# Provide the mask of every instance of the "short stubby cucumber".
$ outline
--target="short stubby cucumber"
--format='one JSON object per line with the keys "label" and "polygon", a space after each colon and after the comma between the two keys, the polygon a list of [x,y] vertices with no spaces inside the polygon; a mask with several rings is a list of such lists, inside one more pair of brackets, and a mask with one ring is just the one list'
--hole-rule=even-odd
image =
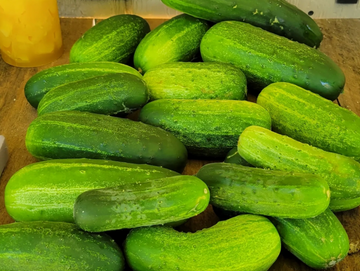
{"label": "short stubby cucumber", "polygon": [[33,107],[37,108],[39,103],[46,93],[55,88],[61,85],[98,76],[116,73],[128,73],[136,76],[142,79],[142,75],[132,67],[123,64],[110,62],[94,62],[90,63],[78,63],[66,64],[49,68],[39,72],[30,78],[25,85],[25,96],[28,101]]}
{"label": "short stubby cucumber", "polygon": [[238,154],[237,147],[235,147],[228,152],[224,161],[224,163],[228,163],[239,164],[245,166],[252,167],[252,165],[250,164],[243,158]]}
{"label": "short stubby cucumber", "polygon": [[144,106],[140,113],[139,120],[145,123],[162,128],[170,132],[178,138],[186,147],[190,155],[199,157],[222,158],[236,145],[239,136],[245,128],[254,125],[262,126],[270,130],[271,126],[271,121],[268,112],[260,106],[254,103],[246,101],[200,99],[195,100],[185,99],[162,99],[151,102]]}
{"label": "short stubby cucumber", "polygon": [[201,39],[209,28],[208,24],[204,21],[185,14],[181,14],[167,21],[156,28],[146,35],[137,48],[134,55],[134,66],[142,73],[146,73],[149,69],[165,63],[184,61],[190,61],[194,59],[199,52]]}
{"label": "short stubby cucumber", "polygon": [[218,222],[215,226],[192,233],[178,232],[171,228],[158,226],[152,227],[148,227],[132,230],[125,241],[125,254],[128,263],[134,271],[149,271],[153,270],[162,271],[176,270],[189,271],[199,270],[214,271],[242,270],[255,271],[263,271],[268,270],[275,261],[279,255],[281,247],[280,238],[275,228],[267,218],[253,215],[240,215],[225,221]]}
{"label": "short stubby cucumber", "polygon": [[352,157],[360,162],[360,117],[351,111],[321,97],[309,91],[292,84],[280,82],[272,84],[262,90],[256,102],[267,109],[271,116],[273,129],[277,132],[288,136],[301,142],[306,143],[330,152],[333,152]]}
{"label": "short stubby cucumber", "polygon": [[93,159],[55,159],[34,163],[29,165],[16,172],[7,183],[4,196],[6,210],[13,219],[17,221],[53,221],[74,222],[73,217],[73,209],[76,198],[82,193],[89,190],[111,187],[127,184],[174,176],[178,175],[178,173],[164,168],[148,165],[143,165],[112,161]]}
{"label": "short stubby cucumber", "polygon": [[100,22],[85,32],[85,34],[75,42],[70,51],[70,63],[79,62],[109,61],[114,62],[127,63],[135,51],[140,42],[150,30],[149,25],[146,20],[138,16],[129,14],[123,14],[119,15],[115,15]]}
{"label": "short stubby cucumber", "polygon": [[147,84],[151,100],[164,99],[211,99],[234,100],[242,100],[246,99],[247,91],[247,85],[246,78],[242,71],[234,66],[229,64],[210,62],[176,62],[161,65],[151,69],[144,74],[144,79]]}
{"label": "short stubby cucumber", "polygon": [[81,229],[91,232],[103,232],[105,231],[156,225],[162,225],[166,223],[174,222],[193,217],[204,211],[208,206],[210,198],[209,191],[205,183],[194,176],[181,175],[165,178],[126,184],[114,187],[87,191],[79,195],[74,205],[74,221]]}
{"label": "short stubby cucumber", "polygon": [[93,234],[82,231],[75,224],[60,222],[49,222],[36,221],[32,222],[17,222],[0,226],[0,253],[1,271],[25,270],[30,271],[62,271],[66,270],[79,271],[120,271],[124,270],[125,262],[122,252],[113,240],[105,234]]}
{"label": "short stubby cucumber", "polygon": [[323,53],[318,50],[296,42],[287,39],[246,23],[234,21],[226,21],[217,24],[210,29],[204,36],[201,43],[201,53],[202,57],[205,62],[216,62],[229,63],[234,65],[241,69],[247,77],[249,90],[259,91],[270,84],[276,82],[287,82],[292,83],[309,90],[331,100],[335,100],[343,90],[345,83],[345,78],[344,74],[338,65],[331,59]]}
{"label": "short stubby cucumber", "polygon": [[131,113],[146,104],[149,99],[147,88],[145,82],[141,79],[134,75],[124,73],[122,74],[110,74],[82,80],[66,84],[53,89],[45,95],[39,104],[38,109],[38,115],[42,115],[50,112],[76,110],[108,115],[114,115],[120,113]]}
{"label": "short stubby cucumber", "polygon": [[163,167],[182,172],[187,162],[187,151],[184,145],[174,136],[168,132],[156,127],[139,122],[126,119],[92,113],[75,111],[59,111],[43,115],[35,119],[28,128],[25,141],[28,151],[34,156],[42,160],[51,159],[78,158],[103,159],[127,162],[141,164],[149,164]]}
{"label": "short stubby cucumber", "polygon": [[322,178],[314,174],[304,173],[295,173],[286,171],[270,170],[248,167],[240,165],[223,163],[211,163],[202,167],[196,175],[207,184],[210,190],[211,202],[212,205],[225,210],[236,212],[295,219],[315,217],[323,212],[328,208],[330,200],[330,191],[327,182]]}
{"label": "short stubby cucumber", "polygon": [[[251,126],[244,130],[239,139],[238,146],[238,152],[245,160],[256,167],[268,168],[275,170],[280,170],[310,173],[317,174],[326,180],[331,190],[331,197],[330,208],[334,211],[340,211],[352,209],[358,206],[358,200],[350,201],[348,199],[355,199],[360,197],[360,164],[353,159],[339,154],[328,152],[306,144],[297,141],[289,137],[281,135],[261,127]],[[348,207],[343,200],[347,200]],[[339,201],[340,205],[335,204]]]}
{"label": "short stubby cucumber", "polygon": [[272,218],[272,221],[276,227],[281,237],[284,247],[306,264],[312,268],[321,269],[330,268],[342,260],[347,256],[349,249],[349,241],[347,233],[338,219],[330,210],[326,210],[325,212],[315,218],[303,219],[290,219]]}

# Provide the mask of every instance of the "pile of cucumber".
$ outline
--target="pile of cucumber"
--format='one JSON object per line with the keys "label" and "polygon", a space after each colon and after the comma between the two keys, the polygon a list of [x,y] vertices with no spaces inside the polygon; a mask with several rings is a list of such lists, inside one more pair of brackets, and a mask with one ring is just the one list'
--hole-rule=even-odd
{"label": "pile of cucumber", "polygon": [[[268,270],[279,256],[282,245],[307,265],[319,269],[332,267],[345,258],[349,250],[349,240],[346,232],[334,213],[356,208],[360,203],[360,117],[332,102],[343,92],[345,81],[344,73],[330,58],[316,49],[322,40],[322,34],[316,23],[299,9],[283,0],[234,1],[214,0],[162,0],[166,5],[185,13],[173,18],[151,31],[145,19],[132,15],[117,15],[102,21],[86,32],[73,46],[70,53],[70,64],[49,68],[33,76],[25,85],[25,95],[30,104],[38,110],[38,116],[29,126],[26,136],[26,147],[31,154],[42,161],[26,166],[13,175],[5,188],[5,203],[7,211],[16,223],[0,226],[0,254],[1,270],[76,270],[193,271]],[[210,203],[222,220],[213,226],[191,234],[172,229],[204,211]],[[195,176],[181,175],[190,157],[220,161],[204,165]],[[127,238],[116,243],[111,236],[120,230]],[[257,95],[257,103],[246,101],[248,92]]]}

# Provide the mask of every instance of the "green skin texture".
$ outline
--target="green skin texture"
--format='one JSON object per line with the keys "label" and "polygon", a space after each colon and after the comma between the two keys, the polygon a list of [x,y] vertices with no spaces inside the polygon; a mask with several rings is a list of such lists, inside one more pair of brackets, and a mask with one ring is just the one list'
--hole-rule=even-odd
{"label": "green skin texture", "polygon": [[35,271],[62,271],[66,270],[79,271],[89,270],[90,271],[120,271],[124,270],[125,262],[122,252],[113,240],[105,234],[92,234],[82,231],[75,225],[70,223],[56,222],[18,222],[0,226],[0,243],[1,241],[0,253],[1,271],[16,271],[20,270]]}
{"label": "green skin texture", "polygon": [[246,99],[247,91],[247,85],[246,78],[242,71],[232,65],[222,63],[208,62],[207,63],[201,62],[197,63],[191,62],[177,62],[164,64],[151,69],[145,73],[144,78],[149,90],[151,100],[164,99],[211,99],[234,100],[242,100]]}
{"label": "green skin texture", "polygon": [[239,135],[247,127],[253,125],[258,125],[270,129],[271,125],[270,116],[266,110],[254,103],[246,101],[216,100],[198,99],[199,100],[179,99],[162,99],[151,102],[144,106],[139,115],[139,120],[150,125],[156,126],[168,131],[178,138],[186,147],[190,155],[199,157],[218,158],[223,158],[231,148],[236,145]]}
{"label": "green skin texture", "polygon": [[142,73],[148,71],[149,69],[165,63],[184,61],[192,61],[199,52],[200,42],[206,32],[209,28],[208,24],[204,20],[197,19],[188,15],[183,14],[177,16],[162,24],[146,35],[137,48],[134,55],[134,66]]}
{"label": "green skin texture", "polygon": [[341,155],[325,151],[297,141],[289,137],[281,135],[261,127],[251,126],[244,130],[239,139],[238,146],[238,153],[251,164],[257,167],[279,170],[309,173],[317,174],[328,182],[331,192],[330,210],[339,211],[349,210],[359,206],[360,190],[360,164],[351,158]]}
{"label": "green skin texture", "polygon": [[230,163],[237,164],[245,166],[252,167],[252,165],[250,164],[243,158],[238,154],[237,147],[235,147],[229,151],[225,158],[224,163]]}
{"label": "green skin texture", "polygon": [[318,94],[325,98],[332,100],[336,99],[342,91],[345,83],[345,78],[344,74],[334,61],[321,52],[313,48],[307,46],[287,39],[246,23],[233,21],[227,21],[216,24],[205,35],[201,43],[201,53],[202,57],[205,62],[216,62],[229,63],[234,65],[241,69],[247,77],[249,90],[259,91],[274,82],[287,82],[292,83]]}
{"label": "green skin texture", "polygon": [[349,241],[347,233],[338,219],[330,210],[326,210],[325,212],[315,218],[305,219],[290,219],[272,218],[272,222],[276,227],[281,237],[284,247],[297,257],[307,265],[313,268],[320,269],[330,268],[342,260],[347,256],[349,249]]}
{"label": "green skin texture", "polygon": [[204,182],[193,176],[182,175],[142,182],[130,183],[115,187],[88,191],[81,194],[77,199],[74,206],[74,218],[75,222],[81,229],[91,232],[100,232],[112,230],[128,229],[146,226],[158,225],[162,225],[166,223],[182,220],[196,216],[205,210],[209,204],[210,196],[208,188]]}
{"label": "green skin texture", "polygon": [[277,132],[288,136],[301,142],[309,144],[327,151],[337,153],[355,158],[355,160],[360,161],[360,117],[346,108],[343,108],[311,92],[289,83],[274,83],[265,88],[258,97],[257,103],[267,109],[271,116],[272,122],[273,130]]}
{"label": "green skin texture", "polygon": [[231,1],[217,0],[162,0],[163,3],[172,8],[183,12],[192,16],[214,22],[229,21],[243,21],[268,31],[308,45],[312,47],[319,47],[323,37],[322,33],[315,21],[302,11],[295,6],[283,0],[259,0],[255,1],[247,0],[235,0]]}
{"label": "green skin texture", "polygon": [[55,159],[31,164],[16,172],[11,178],[7,184],[5,190],[5,206],[7,211],[12,218],[17,221],[53,221],[74,222],[73,215],[73,208],[77,197],[82,193],[89,190],[111,187],[162,178],[175,176],[179,173],[163,168],[149,165],[142,165],[120,162],[103,160],[87,159]]}
{"label": "green skin texture", "polygon": [[77,81],[63,85],[53,89],[45,95],[39,104],[38,111],[39,116],[50,112],[76,110],[108,115],[113,115],[119,113],[130,113],[140,108],[149,101],[149,97],[146,85],[144,81],[138,77],[134,75],[124,73],[122,74],[110,74]]}
{"label": "green skin texture", "polygon": [[100,22],[90,29],[79,39],[75,43],[72,47],[70,53],[70,63],[83,62],[109,61],[114,62],[127,63],[141,41],[150,30],[149,25],[145,19],[135,15],[123,14],[119,15],[115,15]]}
{"label": "green skin texture", "polygon": [[277,217],[298,219],[314,217],[322,213],[328,208],[330,200],[330,190],[328,185],[325,180],[315,174],[301,173],[296,173],[285,171],[279,171],[248,167],[234,164],[218,163],[211,163],[202,167],[196,175],[209,186],[211,198],[210,203],[214,206],[229,211]]}
{"label": "green skin texture", "polygon": [[147,164],[160,166],[180,172],[184,169],[187,161],[187,151],[184,145],[173,135],[159,128],[142,123],[126,119],[85,112],[73,111],[60,111],[46,114],[35,119],[28,128],[25,141],[27,149],[33,156],[43,160],[50,159],[80,158],[103,159],[133,163],[140,164]]}
{"label": "green skin texture", "polygon": [[124,251],[126,259],[130,266],[134,271],[167,271],[171,270],[192,271],[196,270],[211,271],[236,271],[240,270],[255,271],[263,271],[268,270],[275,261],[280,253],[281,245],[280,238],[275,228],[268,219],[260,216],[250,215],[241,215],[218,223],[214,226],[194,233],[190,233],[178,232],[168,227],[159,227],[161,226],[143,228],[132,230],[125,241],[125,247]]}
{"label": "green skin texture", "polygon": [[55,88],[61,85],[74,82],[75,81],[82,80],[101,75],[117,73],[129,73],[142,78],[142,75],[132,67],[123,64],[110,62],[94,62],[90,63],[75,63],[62,65],[49,68],[37,73],[28,80],[25,86],[25,96],[28,101],[33,107],[37,108],[39,103],[46,93]]}

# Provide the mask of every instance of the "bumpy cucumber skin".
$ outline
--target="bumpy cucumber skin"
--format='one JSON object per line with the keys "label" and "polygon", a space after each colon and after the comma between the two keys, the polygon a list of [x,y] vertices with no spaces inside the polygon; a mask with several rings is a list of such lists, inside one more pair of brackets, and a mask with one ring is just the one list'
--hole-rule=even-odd
{"label": "bumpy cucumber skin", "polygon": [[[241,270],[262,271],[268,270],[275,261],[280,252],[281,244],[279,236],[275,228],[268,219],[260,216],[250,215],[241,215],[218,223],[214,226],[194,233],[188,233],[178,232],[168,227],[162,227],[158,226],[136,229],[131,231],[125,242],[125,255],[130,266],[135,271],[148,271],[152,270],[163,271],[175,270],[190,271],[198,270],[215,271]],[[222,244],[220,248],[218,244]]]}
{"label": "bumpy cucumber skin", "polygon": [[262,28],[263,29],[299,42],[304,43],[312,47],[318,47],[323,39],[323,35],[319,27],[313,19],[295,6],[283,0],[259,0],[255,1],[247,0],[235,0],[231,1],[217,0],[162,0],[163,3],[172,8],[202,19],[214,22],[229,21],[242,21]]}
{"label": "bumpy cucumber skin", "polygon": [[249,90],[259,91],[270,84],[276,82],[287,82],[292,83],[309,90],[331,100],[335,100],[343,90],[345,82],[345,78],[344,74],[334,61],[320,51],[302,44],[295,42],[253,26],[247,23],[232,21],[226,21],[217,24],[210,29],[205,35],[201,43],[201,53],[202,57],[205,62],[220,62],[233,64],[242,70],[247,77]]}
{"label": "bumpy cucumber skin", "polygon": [[261,215],[295,219],[315,217],[323,212],[328,208],[330,200],[330,192],[329,187],[325,180],[320,177],[313,174],[299,173],[295,173],[283,171],[268,170],[241,166],[241,165],[221,163],[211,163],[202,167],[196,175],[207,184],[210,190],[211,200],[211,204],[224,210]]}
{"label": "bumpy cucumber skin", "polygon": [[238,154],[237,147],[235,147],[228,152],[224,161],[224,163],[230,163],[237,164],[245,166],[252,167],[252,165],[250,164],[243,158]]}
{"label": "bumpy cucumber skin", "polygon": [[114,62],[127,63],[141,41],[150,30],[149,25],[145,19],[135,15],[125,14],[115,15],[100,22],[90,29],[79,39],[75,43],[72,47],[70,53],[70,63],[83,62],[108,61]]}
{"label": "bumpy cucumber skin", "polygon": [[113,240],[108,236],[104,234],[92,234],[82,231],[75,225],[71,223],[55,222],[17,222],[0,226],[0,243],[1,241],[0,253],[1,271],[8,271],[22,270],[33,271],[62,271],[67,270],[82,271],[86,270],[99,271],[120,271],[124,270],[125,262],[122,252]]}
{"label": "bumpy cucumber skin", "polygon": [[210,62],[201,62],[197,63],[191,62],[177,62],[164,64],[151,69],[145,73],[144,78],[149,90],[151,100],[164,99],[211,99],[234,100],[242,100],[246,99],[247,91],[247,83],[246,78],[241,70],[232,65],[222,63]]}
{"label": "bumpy cucumber skin", "polygon": [[182,172],[187,162],[187,151],[184,145],[173,135],[159,128],[142,123],[124,119],[92,113],[75,111],[61,111],[45,114],[35,119],[29,126],[26,136],[26,146],[29,152],[34,156],[42,160],[51,159],[80,158],[103,159],[127,162],[141,164],[147,164],[165,167],[177,171]]}
{"label": "bumpy cucumber skin", "polygon": [[139,115],[139,120],[145,123],[162,128],[170,132],[178,138],[186,147],[190,155],[200,157],[219,158],[223,158],[231,148],[236,145],[239,136],[246,127],[253,125],[258,125],[270,129],[271,125],[270,116],[266,110],[254,103],[246,101],[218,100],[200,99],[195,100],[185,99],[162,99],[151,102],[144,106]]}
{"label": "bumpy cucumber skin", "polygon": [[342,260],[347,256],[349,249],[349,241],[347,233],[338,219],[330,210],[326,210],[325,212],[315,218],[303,219],[291,219],[271,218],[280,235],[285,248],[310,267],[320,269],[330,268]]}
{"label": "bumpy cucumber skin", "polygon": [[288,136],[301,142],[306,143],[330,152],[333,152],[352,157],[359,161],[360,159],[360,117],[351,111],[321,97],[311,92],[289,83],[281,83],[272,84],[262,90],[257,100],[257,103],[267,109],[271,116],[273,130],[277,132]]}
{"label": "bumpy cucumber skin", "polygon": [[76,198],[82,193],[88,190],[117,186],[132,183],[174,176],[179,174],[164,168],[148,165],[141,165],[114,161],[86,159],[55,159],[31,164],[23,168],[14,174],[6,185],[4,198],[7,211],[12,218],[17,221],[53,221],[74,222],[73,217],[73,209]]}
{"label": "bumpy cucumber skin", "polygon": [[39,103],[46,93],[52,89],[64,84],[70,83],[75,81],[87,79],[92,77],[115,73],[128,73],[136,76],[142,79],[142,75],[132,67],[123,64],[110,62],[94,62],[90,63],[75,63],[62,65],[49,68],[38,73],[31,77],[27,82],[25,86],[25,96],[28,101],[33,107],[37,108]]}
{"label": "bumpy cucumber skin", "polygon": [[148,102],[149,97],[146,85],[144,81],[136,76],[124,73],[125,74],[112,74],[95,77],[66,84],[53,89],[45,95],[39,104],[38,111],[39,116],[47,113],[59,111],[68,111],[72,110],[89,112],[108,115],[114,115],[118,113],[130,113],[138,109]]}
{"label": "bumpy cucumber skin", "polygon": [[74,206],[74,218],[75,222],[81,229],[91,232],[101,232],[105,231],[156,225],[161,225],[168,223],[186,219],[197,215],[205,210],[209,204],[210,196],[208,188],[204,182],[193,176],[181,175],[177,176],[143,182],[131,183],[115,187],[87,191],[81,194],[77,199]]}
{"label": "bumpy cucumber skin", "polygon": [[[354,208],[356,201],[348,201],[352,199],[360,198],[360,164],[351,158],[341,155],[324,151],[315,147],[299,142],[286,136],[280,135],[264,128],[255,126],[251,126],[244,130],[239,139],[238,146],[238,151],[240,155],[250,163],[256,167],[269,168],[269,169],[311,173],[319,175],[327,181],[331,191],[331,197],[330,208],[337,212],[339,207],[343,210],[348,210]],[[338,199],[341,206],[335,206]],[[347,206],[344,200],[350,204]]]}
{"label": "bumpy cucumber skin", "polygon": [[181,14],[160,25],[149,33],[145,37],[140,43],[135,52],[134,57],[134,66],[142,73],[144,73],[150,69],[159,65],[172,62],[187,61],[192,61],[199,52],[200,44],[201,40],[206,32],[209,28],[208,24],[204,21],[185,14]]}

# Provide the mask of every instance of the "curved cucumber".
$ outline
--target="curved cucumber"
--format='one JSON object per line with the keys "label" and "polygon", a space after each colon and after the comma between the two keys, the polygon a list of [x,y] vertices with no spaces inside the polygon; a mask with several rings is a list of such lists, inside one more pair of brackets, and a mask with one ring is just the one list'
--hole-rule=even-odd
{"label": "curved cucumber", "polygon": [[252,167],[252,165],[250,164],[243,158],[238,154],[237,147],[235,147],[229,151],[225,158],[224,163],[230,163],[237,164],[245,166]]}
{"label": "curved cucumber", "polygon": [[250,215],[241,215],[218,223],[213,227],[192,233],[186,233],[178,232],[171,228],[167,227],[149,227],[132,230],[125,241],[125,254],[130,267],[135,271],[148,271],[152,270],[163,271],[175,270],[190,271],[197,270],[216,271],[239,270],[264,271],[269,269],[279,255],[281,245],[279,236],[275,228],[268,219],[260,216]]}
{"label": "curved cucumber", "polygon": [[193,176],[180,175],[171,177],[142,182],[130,183],[115,187],[87,191],[81,194],[77,199],[74,206],[74,219],[76,224],[84,230],[92,232],[99,232],[129,228],[157,225],[183,220],[197,215],[205,210],[209,203],[210,198],[209,191],[205,183]]}

